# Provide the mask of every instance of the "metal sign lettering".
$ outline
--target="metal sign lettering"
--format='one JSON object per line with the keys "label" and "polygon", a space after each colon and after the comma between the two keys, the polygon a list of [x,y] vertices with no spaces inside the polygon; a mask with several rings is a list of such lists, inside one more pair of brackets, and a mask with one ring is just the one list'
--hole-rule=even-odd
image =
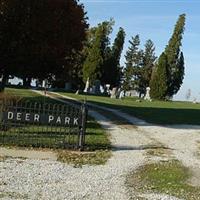
{"label": "metal sign lettering", "polygon": [[81,121],[79,117],[75,117],[68,115],[62,115],[64,114],[58,115],[38,113],[30,113],[11,111],[12,110],[4,112],[3,113],[3,120],[6,122],[33,124],[51,125],[62,126],[79,126],[80,122]]}

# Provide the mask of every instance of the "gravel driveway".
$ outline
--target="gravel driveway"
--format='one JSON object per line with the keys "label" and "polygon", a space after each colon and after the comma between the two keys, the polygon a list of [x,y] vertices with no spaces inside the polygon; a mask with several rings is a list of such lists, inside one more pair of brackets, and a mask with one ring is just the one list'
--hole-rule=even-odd
{"label": "gravel driveway", "polygon": [[142,143],[149,143],[148,139],[137,132],[121,128],[111,123],[105,118],[95,112],[91,113],[99,119],[103,126],[107,128],[112,136],[113,145],[117,147],[113,150],[113,155],[106,165],[94,166],[84,166],[81,168],[75,168],[72,166],[55,161],[31,159],[12,159],[10,158],[0,163],[0,196],[3,199],[56,199],[60,200],[63,199],[128,199],[126,188],[124,184],[125,180],[125,176],[129,171],[137,168],[144,163],[145,159],[143,152],[140,147]]}
{"label": "gravel driveway", "polygon": [[[128,190],[125,185],[126,176],[129,172],[150,161],[152,159],[146,153],[147,149],[143,147],[159,142],[172,149],[173,156],[182,161],[183,164],[193,169],[194,174],[199,174],[198,167],[200,163],[198,156],[194,153],[198,152],[197,141],[200,140],[200,127],[184,126],[165,127],[152,125],[123,113],[119,111],[111,111],[130,122],[138,126],[137,128],[132,127],[120,126],[113,123],[103,116],[93,111],[90,114],[94,116],[110,134],[113,147],[113,156],[105,165],[93,166],[84,166],[81,168],[75,168],[69,165],[55,161],[48,160],[9,158],[0,162],[0,199],[42,199],[46,200],[51,199],[55,200],[70,199],[94,199],[123,200],[130,199]],[[159,199],[175,200],[175,198],[166,195],[154,194],[142,194],[143,197],[154,200]],[[199,185],[199,178],[194,176],[191,180],[191,184]],[[138,199],[137,195],[131,199]]]}

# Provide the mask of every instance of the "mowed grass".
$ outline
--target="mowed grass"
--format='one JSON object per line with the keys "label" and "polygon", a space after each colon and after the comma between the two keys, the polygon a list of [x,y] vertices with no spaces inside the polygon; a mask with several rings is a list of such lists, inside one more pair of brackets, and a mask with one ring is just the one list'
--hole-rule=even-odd
{"label": "mowed grass", "polygon": [[112,99],[108,97],[89,95],[76,95],[72,93],[68,93],[60,92],[60,94],[64,95],[81,100],[86,100],[89,102],[97,104],[103,106],[120,110],[134,116],[142,119],[148,122],[158,124],[181,124],[200,125],[200,104],[194,104],[190,102],[170,101],[151,101],[153,102],[143,100],[140,102],[137,101],[137,98],[132,98],[130,97],[122,99]]}
{"label": "mowed grass", "polygon": [[10,88],[6,88],[4,92],[5,93],[9,95],[17,96],[23,98],[28,98],[28,99],[32,97],[40,97],[40,95],[30,90],[26,89],[18,89]]}
{"label": "mowed grass", "polygon": [[[86,131],[85,144],[85,152],[83,153],[72,152],[63,150],[64,151],[59,151],[58,156],[58,160],[65,162],[71,163],[75,165],[92,164],[103,164],[111,157],[110,148],[111,144],[110,143],[109,136],[106,132],[95,120],[95,119],[89,116],[88,118]],[[10,143],[13,146],[47,147],[49,143],[52,148],[55,146],[54,142],[54,138],[52,138],[52,134],[36,132],[36,130],[39,130],[38,127],[29,126],[27,132],[26,137],[23,138],[23,133],[20,138],[19,130],[16,130],[16,133],[13,135],[17,135],[17,140],[14,141],[12,136],[8,133],[8,137],[7,139],[11,138]],[[24,89],[20,89],[6,88],[5,94],[10,96],[11,95],[19,98],[25,101],[30,101],[44,103],[54,103],[58,104],[59,102],[53,99],[47,97],[41,96],[41,95],[30,90]],[[28,136],[28,132],[34,136],[35,140],[30,141],[27,136]],[[38,144],[37,138],[42,142]],[[8,146],[9,142],[4,138],[7,142],[6,143]],[[40,129],[44,130],[44,127],[40,127]],[[13,131],[10,133],[13,134]],[[16,142],[19,141],[19,143]]]}
{"label": "mowed grass", "polygon": [[43,96],[37,93],[32,91],[33,90],[25,89],[20,89],[10,88],[6,88],[4,92],[5,95],[8,95],[8,99],[11,96],[15,98],[21,100],[19,99],[23,99],[23,101],[27,101],[41,103],[55,103],[57,104],[58,102],[48,97]]}
{"label": "mowed grass", "polygon": [[161,193],[189,200],[195,200],[199,199],[200,195],[200,187],[195,187],[187,183],[187,182],[191,176],[191,174],[188,168],[184,167],[179,161],[175,160],[171,160],[171,161],[154,163],[152,164],[148,164],[141,167],[135,172],[132,173],[127,176],[127,182],[126,182],[129,189],[130,189],[131,195],[135,195],[135,193]]}

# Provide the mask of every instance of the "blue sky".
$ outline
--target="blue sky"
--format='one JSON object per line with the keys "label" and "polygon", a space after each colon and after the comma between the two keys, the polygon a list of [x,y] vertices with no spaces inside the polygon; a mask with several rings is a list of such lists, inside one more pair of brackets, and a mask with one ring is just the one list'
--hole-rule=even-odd
{"label": "blue sky", "polygon": [[200,50],[200,1],[196,0],[161,0],[163,1],[155,0],[80,0],[80,2],[84,4],[89,19],[88,21],[91,26],[94,26],[103,21],[112,18],[115,20],[115,24],[113,32],[111,36],[112,42],[120,26],[124,28],[126,33],[126,40],[123,53],[121,60],[121,64],[124,65],[124,55],[128,47],[128,41],[133,35],[139,34],[141,39],[141,45],[142,49],[146,39],[152,39],[156,47],[156,53],[158,57],[162,52],[171,36],[174,26],[180,14],[185,13],[186,15],[186,27],[184,37],[182,42],[183,44],[182,48],[185,58],[185,75],[184,82],[179,92],[174,99],[185,100],[185,94],[188,89],[192,90],[191,100],[197,98],[200,102],[200,58],[199,54]]}

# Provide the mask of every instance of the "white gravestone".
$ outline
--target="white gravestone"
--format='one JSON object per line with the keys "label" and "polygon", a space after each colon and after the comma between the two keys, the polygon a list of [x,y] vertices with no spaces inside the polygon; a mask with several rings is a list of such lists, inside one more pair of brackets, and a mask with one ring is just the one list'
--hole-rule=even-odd
{"label": "white gravestone", "polygon": [[122,90],[119,95],[119,99],[121,99],[125,97],[125,92]]}
{"label": "white gravestone", "polygon": [[144,98],[146,100],[151,100],[150,95],[150,87],[147,87],[146,90],[146,94]]}
{"label": "white gravestone", "polygon": [[110,94],[110,84],[106,84],[105,87],[106,87],[105,91],[109,96]]}
{"label": "white gravestone", "polygon": [[111,91],[111,96],[109,97],[113,98],[117,98],[117,88],[115,86]]}
{"label": "white gravestone", "polygon": [[89,87],[89,78],[88,78],[85,85],[84,93],[88,93],[90,88]]}

